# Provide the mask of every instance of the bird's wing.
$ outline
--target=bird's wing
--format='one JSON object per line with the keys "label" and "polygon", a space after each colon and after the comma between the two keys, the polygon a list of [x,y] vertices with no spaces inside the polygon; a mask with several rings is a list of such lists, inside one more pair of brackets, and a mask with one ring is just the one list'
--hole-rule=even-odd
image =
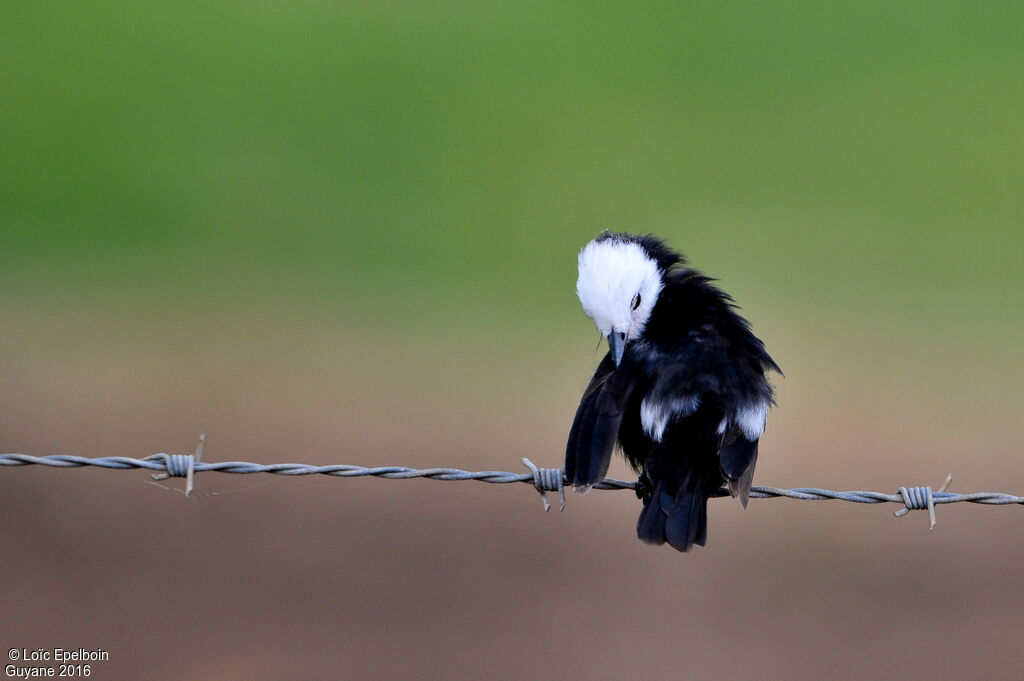
{"label": "bird's wing", "polygon": [[605,477],[621,423],[624,409],[633,388],[632,371],[617,371],[611,356],[607,354],[598,367],[582,398],[572,425],[566,449],[565,470],[569,482],[582,494]]}
{"label": "bird's wing", "polygon": [[721,470],[724,476],[731,495],[738,498],[743,507],[746,508],[757,459],[758,451],[758,439],[751,441],[744,436],[738,435],[730,442],[725,442],[720,451],[720,458]]}
{"label": "bird's wing", "polygon": [[756,361],[735,352],[735,346],[725,342],[715,333],[694,336],[692,341],[667,357],[662,356],[654,373],[658,377],[645,397],[646,413],[658,415],[662,420],[648,419],[644,431],[655,440],[677,440],[683,449],[710,450],[718,454],[718,466],[732,494],[746,506],[758,452],[758,440],[763,430],[767,411],[772,402],[771,388]]}

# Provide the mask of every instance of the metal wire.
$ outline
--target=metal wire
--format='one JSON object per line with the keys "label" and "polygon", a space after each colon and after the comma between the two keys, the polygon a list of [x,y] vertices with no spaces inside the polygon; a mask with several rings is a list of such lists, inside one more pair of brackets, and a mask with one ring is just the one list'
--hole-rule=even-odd
{"label": "metal wire", "polygon": [[[529,459],[522,459],[531,472],[521,474],[499,471],[469,471],[452,468],[417,469],[397,466],[367,467],[352,465],[335,465],[319,466],[297,463],[262,464],[238,461],[220,462],[201,462],[203,438],[194,455],[160,453],[141,459],[125,457],[100,457],[92,458],[70,455],[32,456],[23,454],[0,454],[0,467],[38,465],[62,468],[90,466],[111,469],[143,469],[156,471],[153,478],[184,477],[188,479],[186,495],[191,493],[193,475],[203,472],[215,472],[241,474],[265,473],[289,476],[322,475],[349,478],[369,476],[390,479],[426,478],[447,481],[473,480],[494,484],[529,483],[544,497],[545,511],[550,507],[545,493],[549,491],[559,493],[561,509],[565,507],[564,485],[567,481],[561,469],[536,467]],[[1024,504],[1024,497],[1004,493],[982,492],[962,494],[945,491],[952,479],[948,477],[946,483],[936,492],[929,487],[902,487],[894,494],[869,491],[835,491],[817,488],[785,489],[754,485],[750,491],[750,498],[786,498],[806,501],[837,500],[863,504],[896,503],[904,506],[893,515],[899,517],[913,510],[928,510],[933,528],[935,523],[934,506],[962,502],[991,505]],[[592,487],[599,490],[635,490],[636,483],[607,478]],[[728,490],[722,488],[712,495],[716,497],[729,496]]]}

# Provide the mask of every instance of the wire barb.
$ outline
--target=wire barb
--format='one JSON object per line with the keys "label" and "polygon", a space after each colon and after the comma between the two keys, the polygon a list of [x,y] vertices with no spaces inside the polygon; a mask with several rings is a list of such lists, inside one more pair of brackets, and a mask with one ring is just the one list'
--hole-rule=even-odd
{"label": "wire barb", "polygon": [[161,481],[171,477],[186,477],[185,497],[189,498],[194,488],[195,464],[201,461],[206,435],[202,431],[194,454],[187,455],[160,453],[149,456],[144,460],[157,460],[162,461],[166,471],[152,474],[151,478],[156,481]]}
{"label": "wire barb", "polygon": [[532,471],[534,485],[542,498],[545,512],[550,511],[550,503],[546,495],[547,491],[557,492],[560,505],[560,512],[566,509],[566,499],[564,489],[564,475],[562,469],[548,468],[538,468],[529,458],[523,457],[522,462]]}
{"label": "wire barb", "polygon": [[[930,522],[930,532],[936,524],[935,501],[934,493],[930,487],[899,487],[899,493],[906,507],[895,512],[894,517],[901,517],[912,510],[928,510]],[[952,481],[952,475],[948,474],[944,484],[937,490],[941,493],[947,490]]]}

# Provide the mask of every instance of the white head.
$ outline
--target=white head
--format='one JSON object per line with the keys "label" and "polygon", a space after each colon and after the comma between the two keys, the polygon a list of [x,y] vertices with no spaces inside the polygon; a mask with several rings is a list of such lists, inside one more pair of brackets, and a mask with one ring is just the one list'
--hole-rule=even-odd
{"label": "white head", "polygon": [[621,360],[627,342],[641,337],[663,286],[661,272],[656,261],[639,243],[615,236],[602,236],[587,244],[578,256],[578,277],[576,290],[585,312],[594,322],[600,332],[608,338],[613,358],[617,365]]}

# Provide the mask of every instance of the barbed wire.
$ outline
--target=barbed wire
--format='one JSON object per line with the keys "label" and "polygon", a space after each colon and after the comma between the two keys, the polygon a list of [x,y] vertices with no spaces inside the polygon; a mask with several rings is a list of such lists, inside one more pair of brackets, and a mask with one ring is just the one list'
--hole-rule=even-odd
{"label": "barbed wire", "polygon": [[[529,483],[541,494],[545,510],[551,509],[546,492],[557,492],[562,511],[566,505],[564,485],[568,482],[562,470],[555,468],[540,468],[527,458],[521,459],[530,472],[520,474],[501,471],[470,471],[453,468],[417,469],[397,466],[369,467],[354,465],[331,465],[319,466],[297,463],[261,464],[241,461],[205,462],[201,460],[205,436],[201,436],[194,455],[159,453],[141,459],[126,457],[86,457],[71,455],[34,456],[16,453],[0,454],[0,466],[17,466],[38,465],[62,468],[91,466],[109,469],[145,469],[157,472],[151,476],[157,480],[175,477],[186,477],[185,497],[192,496],[195,473],[206,472],[244,474],[265,473],[288,476],[323,475],[346,478],[371,477],[390,479],[425,478],[446,481],[474,480],[494,484]],[[893,494],[869,491],[838,491],[816,488],[798,488],[786,489],[763,486],[751,486],[750,497],[755,499],[786,498],[807,501],[836,500],[865,504],[896,503],[904,506],[893,514],[899,517],[913,510],[928,510],[932,529],[936,522],[934,506],[961,502],[991,505],[1024,504],[1024,497],[1004,493],[982,492],[961,494],[946,491],[952,479],[950,475],[937,491],[927,486],[901,487]],[[592,487],[599,490],[636,490],[636,483],[606,478]],[[717,497],[729,496],[729,491],[723,487],[711,496]]]}

